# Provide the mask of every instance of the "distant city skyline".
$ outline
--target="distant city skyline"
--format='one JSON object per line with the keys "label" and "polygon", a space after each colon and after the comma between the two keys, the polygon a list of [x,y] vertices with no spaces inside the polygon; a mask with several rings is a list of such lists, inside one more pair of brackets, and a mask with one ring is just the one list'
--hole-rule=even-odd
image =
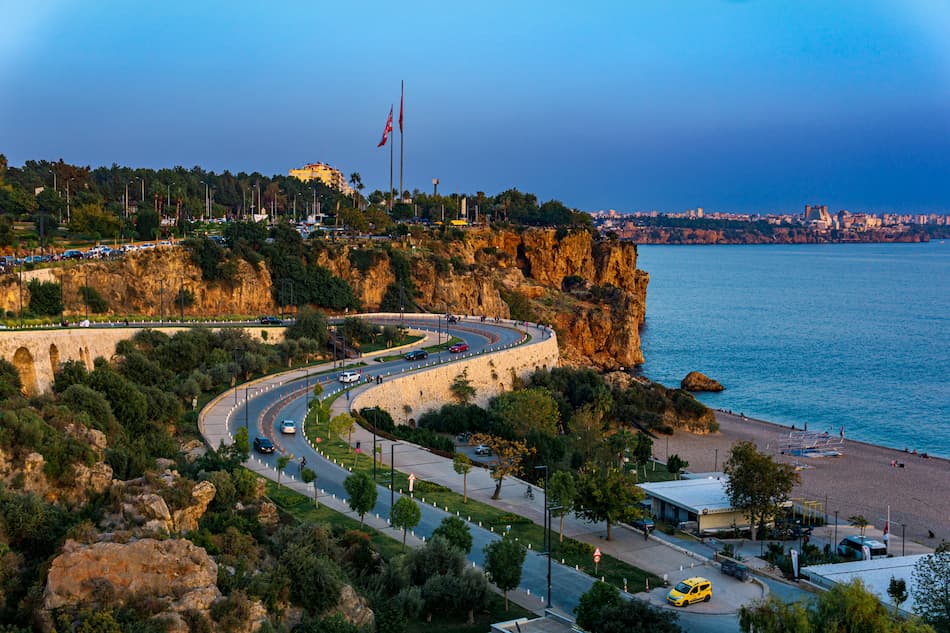
{"label": "distant city skyline", "polygon": [[432,192],[432,178],[440,178],[439,192],[499,192],[513,187],[584,210],[680,212],[702,206],[710,212],[801,213],[806,203],[870,213],[949,213],[950,201],[950,5],[926,0],[800,0],[794,3],[712,0],[570,3],[481,3],[454,6],[418,2],[341,4],[288,3],[271,10],[252,2],[170,2],[142,5],[71,0],[41,0],[35,3],[6,3],[0,28],[0,150],[13,165],[43,159],[95,166],[116,163],[136,167],[202,166],[207,169],[283,174],[306,163],[325,162],[347,175],[359,171],[368,191],[389,185],[389,148],[376,148],[391,105],[399,112],[399,80],[406,80],[405,188]]}

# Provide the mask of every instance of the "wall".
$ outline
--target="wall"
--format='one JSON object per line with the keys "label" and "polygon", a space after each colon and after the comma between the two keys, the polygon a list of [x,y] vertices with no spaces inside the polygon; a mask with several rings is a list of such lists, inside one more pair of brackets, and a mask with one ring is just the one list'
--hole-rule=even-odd
{"label": "wall", "polygon": [[[54,328],[30,330],[9,330],[0,332],[0,357],[7,359],[17,367],[26,394],[31,395],[44,392],[51,386],[54,374],[62,363],[68,360],[82,361],[90,370],[96,357],[112,358],[119,342],[132,337],[145,327],[118,327],[113,328]],[[268,343],[277,343],[283,339],[284,328],[268,327]],[[174,327],[157,327],[152,329],[172,336],[183,328]],[[252,338],[259,340],[262,327],[247,327]]]}
{"label": "wall", "polygon": [[[525,378],[537,369],[545,368],[550,369],[558,366],[559,356],[556,336],[486,355],[476,355],[458,362],[449,363],[423,372],[387,377],[381,384],[362,392],[353,399],[352,409],[378,406],[389,412],[398,425],[415,418],[454,400],[450,387],[457,376],[467,369],[468,379],[476,390],[475,403],[484,406],[492,397],[512,388],[513,372],[520,378]],[[532,336],[540,336],[536,330],[532,330]]]}

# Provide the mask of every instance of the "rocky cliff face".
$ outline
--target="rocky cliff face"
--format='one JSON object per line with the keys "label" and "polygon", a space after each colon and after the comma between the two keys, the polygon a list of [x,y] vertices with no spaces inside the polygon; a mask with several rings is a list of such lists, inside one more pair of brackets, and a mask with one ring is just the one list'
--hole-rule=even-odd
{"label": "rocky cliff face", "polygon": [[[557,330],[566,362],[612,368],[643,362],[638,330],[644,319],[649,275],[637,269],[637,246],[628,242],[594,240],[590,233],[532,229],[519,232],[469,228],[454,240],[425,236],[390,245],[406,259],[416,292],[405,300],[429,311],[517,318],[523,309],[512,310],[511,301],[527,300],[528,313],[519,317],[551,323]],[[175,300],[182,286],[194,295],[194,304],[185,306],[185,316],[273,313],[272,284],[266,266],[253,267],[242,261],[234,282],[205,282],[183,249],[160,249],[133,253],[121,260],[84,263],[51,270],[54,278],[62,282],[67,312],[75,316],[85,313],[81,287],[87,284],[101,294],[115,314],[177,315],[181,306]],[[330,243],[318,253],[317,263],[348,282],[365,310],[377,310],[397,276],[390,255],[376,244]],[[17,311],[19,298],[18,285],[0,285],[0,308]],[[565,285],[576,286],[579,278],[586,292],[564,293]]]}

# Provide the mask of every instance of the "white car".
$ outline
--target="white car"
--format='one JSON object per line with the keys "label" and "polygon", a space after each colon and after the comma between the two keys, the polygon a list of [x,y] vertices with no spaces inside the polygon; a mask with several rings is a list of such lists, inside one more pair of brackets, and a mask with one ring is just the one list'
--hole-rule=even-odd
{"label": "white car", "polygon": [[338,381],[345,384],[350,383],[358,382],[360,378],[360,373],[353,371],[344,371],[338,375]]}
{"label": "white car", "polygon": [[281,421],[280,426],[280,432],[283,434],[296,434],[296,424],[294,420],[286,419]]}

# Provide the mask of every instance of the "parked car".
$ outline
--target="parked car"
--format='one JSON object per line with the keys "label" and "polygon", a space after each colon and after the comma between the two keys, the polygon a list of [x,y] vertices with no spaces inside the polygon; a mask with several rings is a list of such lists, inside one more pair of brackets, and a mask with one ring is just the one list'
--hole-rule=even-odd
{"label": "parked car", "polygon": [[644,531],[648,532],[652,532],[655,528],[655,524],[653,520],[648,517],[637,519],[630,524],[635,528]]}
{"label": "parked car", "polygon": [[261,324],[270,325],[282,325],[283,321],[279,318],[275,316],[264,316],[260,318]]}
{"label": "parked car", "polygon": [[360,374],[355,371],[344,371],[339,374],[338,377],[339,382],[346,384],[347,383],[351,383],[358,382],[360,378]]}
{"label": "parked car", "polygon": [[280,432],[283,434],[296,434],[296,424],[294,420],[288,419],[283,419],[280,424]]}
{"label": "parked car", "polygon": [[675,606],[686,606],[696,602],[709,601],[713,595],[711,582],[707,579],[700,577],[692,577],[684,580],[680,582],[667,593],[667,602]]}
{"label": "parked car", "polygon": [[412,361],[423,360],[428,357],[428,353],[424,350],[414,350],[409,352],[404,355],[404,359],[408,361]]}
{"label": "parked car", "polygon": [[492,455],[492,451],[490,447],[486,445],[479,445],[474,448],[474,453],[477,455],[489,456]]}
{"label": "parked car", "polygon": [[873,559],[887,557],[887,546],[882,542],[867,536],[852,535],[841,540],[836,549],[838,555],[846,558],[859,560],[863,558],[863,546],[867,546],[870,551],[870,557]]}
{"label": "parked car", "polygon": [[459,319],[459,317],[454,315],[446,315],[447,323],[457,323]]}
{"label": "parked car", "polygon": [[456,440],[461,443],[467,443],[471,437],[471,433],[467,431],[459,433],[456,437]]}
{"label": "parked car", "polygon": [[254,449],[258,452],[264,454],[275,453],[275,446],[270,440],[264,437],[255,437],[253,444]]}
{"label": "parked car", "polygon": [[460,342],[454,344],[447,349],[451,353],[459,353],[464,352],[469,350],[469,345],[464,342]]}

